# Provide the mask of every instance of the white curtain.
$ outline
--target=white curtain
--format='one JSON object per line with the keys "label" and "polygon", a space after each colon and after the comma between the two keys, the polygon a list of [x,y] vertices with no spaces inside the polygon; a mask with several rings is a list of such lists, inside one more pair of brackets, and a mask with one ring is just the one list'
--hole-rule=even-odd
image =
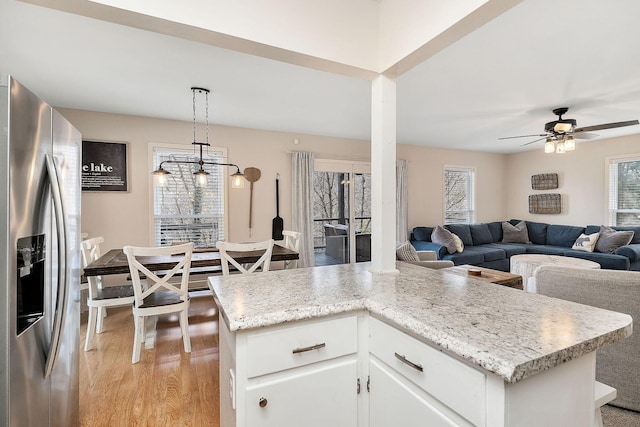
{"label": "white curtain", "polygon": [[314,157],[313,153],[303,152],[292,152],[292,229],[301,233],[301,237],[298,267],[310,267],[315,265],[314,258],[313,227],[313,185]]}
{"label": "white curtain", "polygon": [[408,160],[396,160],[396,185],[397,189],[396,194],[396,238],[397,242],[401,243],[408,240],[408,171],[407,173],[408,164]]}

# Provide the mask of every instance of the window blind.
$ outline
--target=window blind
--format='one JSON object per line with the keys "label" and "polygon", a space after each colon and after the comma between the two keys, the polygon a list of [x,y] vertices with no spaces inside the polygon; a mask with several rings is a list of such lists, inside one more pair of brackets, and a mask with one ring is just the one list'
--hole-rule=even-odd
{"label": "window blind", "polygon": [[475,216],[475,168],[445,166],[444,173],[444,224],[457,223],[470,223],[474,222]]}
{"label": "window blind", "polygon": [[[198,164],[168,163],[162,167],[171,173],[168,177],[168,185],[164,187],[154,186],[154,201],[153,205],[154,213],[154,230],[155,244],[159,246],[165,246],[177,243],[194,242],[196,247],[214,247],[216,242],[225,238],[224,219],[225,206],[224,183],[223,167],[210,166],[205,169],[210,173],[206,187],[196,187],[194,174],[198,169]],[[154,147],[153,154],[154,166],[166,160],[193,161],[197,162],[200,158],[191,150],[183,150],[172,148]],[[223,151],[210,150],[207,157],[207,161],[224,162]]]}
{"label": "window blind", "polygon": [[615,226],[640,225],[640,156],[637,157],[609,159],[609,224]]}

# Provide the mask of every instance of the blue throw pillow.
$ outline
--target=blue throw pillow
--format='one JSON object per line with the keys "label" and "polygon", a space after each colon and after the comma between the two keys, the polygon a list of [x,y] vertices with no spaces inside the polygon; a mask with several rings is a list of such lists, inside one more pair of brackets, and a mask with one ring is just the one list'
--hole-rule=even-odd
{"label": "blue throw pillow", "polygon": [[470,230],[473,242],[475,246],[493,243],[494,240],[489,228],[489,224],[470,224]]}
{"label": "blue throw pillow", "polygon": [[489,228],[492,238],[492,242],[501,242],[503,238],[502,223],[501,221],[494,221],[496,222],[491,222],[487,224]]}
{"label": "blue throw pillow", "polygon": [[561,225],[552,225],[548,225],[546,243],[548,245],[566,247],[571,248],[580,235],[584,233],[585,227]]}
{"label": "blue throw pillow", "polygon": [[534,244],[545,245],[546,241],[547,231],[549,224],[545,223],[534,222],[526,221],[528,233],[529,240]]}
{"label": "blue throw pillow", "polygon": [[433,231],[433,227],[414,227],[413,231],[413,235],[415,240],[426,241],[430,242],[431,240],[431,235]]}
{"label": "blue throw pillow", "polygon": [[449,224],[444,227],[458,236],[462,241],[465,246],[473,246],[473,242],[470,230],[469,224]]}

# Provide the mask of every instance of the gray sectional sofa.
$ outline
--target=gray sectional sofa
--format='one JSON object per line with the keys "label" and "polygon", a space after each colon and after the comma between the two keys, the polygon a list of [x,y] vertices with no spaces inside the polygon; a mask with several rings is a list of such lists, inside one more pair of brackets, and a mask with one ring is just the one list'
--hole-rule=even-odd
{"label": "gray sectional sofa", "polygon": [[[430,250],[436,252],[439,260],[451,260],[456,265],[469,264],[509,272],[511,256],[519,254],[541,254],[567,256],[585,259],[599,263],[603,269],[640,271],[640,226],[630,227],[610,227],[616,230],[630,230],[635,232],[630,244],[618,248],[614,253],[588,252],[570,249],[581,234],[591,234],[600,231],[600,225],[579,226],[559,225],[526,221],[526,226],[530,243],[503,243],[503,234],[502,221],[477,224],[448,224],[443,227],[460,237],[464,245],[464,251],[451,254],[446,247],[431,241],[431,236],[435,227],[416,227],[412,230],[410,241],[417,250]],[[509,224],[516,225],[521,220],[509,220]]]}

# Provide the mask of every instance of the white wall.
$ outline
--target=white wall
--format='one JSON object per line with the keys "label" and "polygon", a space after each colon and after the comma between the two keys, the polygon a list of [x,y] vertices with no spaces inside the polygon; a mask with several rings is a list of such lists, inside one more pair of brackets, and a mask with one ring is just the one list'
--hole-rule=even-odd
{"label": "white wall", "polygon": [[[129,181],[130,191],[126,193],[108,192],[82,192],[82,231],[94,236],[101,235],[105,237],[104,249],[118,248],[126,244],[139,245],[152,244],[149,228],[150,209],[149,202],[150,168],[148,162],[148,142],[191,144],[191,123],[66,109],[59,110],[78,128],[86,140],[128,142]],[[242,169],[252,166],[261,169],[261,179],[254,184],[254,202],[253,231],[250,238],[248,225],[249,185],[241,190],[229,189],[229,240],[234,241],[270,239],[272,219],[275,215],[275,175],[280,173],[280,216],[284,218],[285,228],[290,227],[291,217],[290,151],[313,151],[322,157],[370,160],[370,143],[366,141],[217,126],[211,126],[210,138],[212,145],[227,148],[230,161],[239,165]],[[503,184],[506,176],[506,156],[502,155],[426,148],[406,145],[397,145],[398,158],[409,159],[409,227],[442,224],[442,177],[444,164],[471,166],[477,167],[477,221],[489,221],[503,219],[506,213]],[[293,139],[298,138],[299,144],[294,146]]]}
{"label": "white wall", "polygon": [[476,222],[486,222],[506,219],[505,188],[504,184],[507,179],[507,156],[502,154],[494,154],[466,151],[429,148],[409,145],[397,145],[397,158],[409,160],[408,168],[409,212],[408,224],[410,230],[417,226],[433,226],[443,224],[444,213],[443,206],[443,190],[444,165],[476,167]]}
{"label": "white wall", "polygon": [[[506,209],[509,218],[514,218],[551,223],[573,225],[606,224],[607,220],[605,215],[606,201],[605,178],[605,159],[609,156],[640,153],[640,135],[629,136],[595,141],[579,142],[575,151],[563,154],[544,154],[541,142],[534,151],[508,155],[507,186],[506,190],[507,204]],[[558,215],[534,215],[528,213],[528,195],[541,193],[558,193],[562,194],[562,213]],[[559,173],[559,186],[558,190],[536,191],[531,189],[531,175],[542,173]]]}
{"label": "white wall", "polygon": [[[149,226],[151,214],[149,202],[149,187],[152,183],[148,158],[148,147],[150,142],[180,144],[190,147],[192,136],[191,123],[66,109],[58,109],[81,131],[84,140],[128,142],[129,192],[82,192],[82,230],[92,236],[102,235],[105,239],[104,249],[118,248],[126,244],[145,245],[153,244]],[[230,162],[238,164],[242,170],[247,167],[256,167],[261,170],[261,179],[254,183],[253,206],[253,224],[251,237],[248,230],[249,185],[248,181],[243,189],[229,189],[229,240],[234,241],[264,240],[270,238],[272,219],[276,216],[275,199],[275,174],[280,173],[280,215],[284,220],[285,229],[291,225],[291,160],[288,151],[311,151],[335,156],[358,157],[368,161],[370,148],[369,143],[364,141],[217,126],[211,126],[210,142],[213,146],[226,148]],[[298,138],[299,144],[293,145],[294,138]],[[229,174],[235,171],[230,167]]]}

